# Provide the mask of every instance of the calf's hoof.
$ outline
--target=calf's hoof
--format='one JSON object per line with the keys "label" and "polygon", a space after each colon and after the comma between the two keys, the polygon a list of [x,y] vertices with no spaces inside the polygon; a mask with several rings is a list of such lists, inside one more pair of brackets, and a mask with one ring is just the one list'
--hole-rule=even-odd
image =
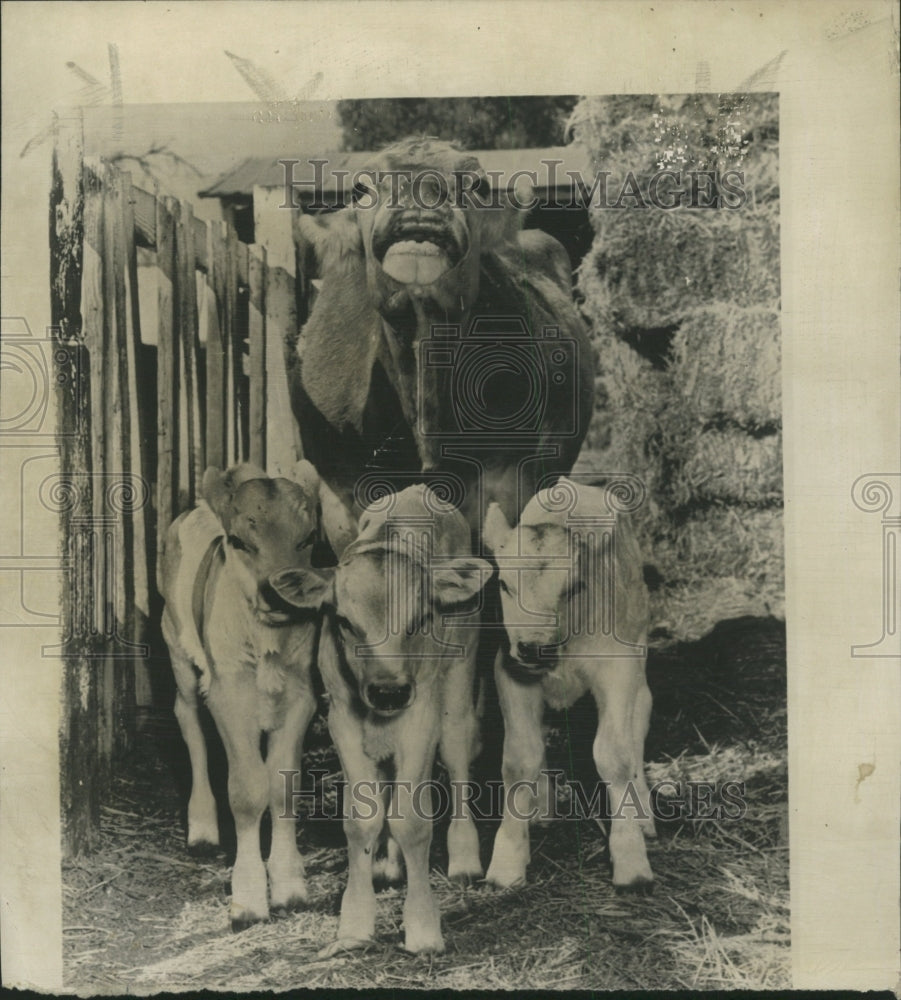
{"label": "calf's hoof", "polygon": [[376,943],[370,938],[364,938],[345,937],[337,939],[320,950],[317,954],[317,958],[322,959],[326,959],[372,947]]}
{"label": "calf's hoof", "polygon": [[230,924],[232,932],[237,933],[245,930],[258,923],[268,922],[269,916],[268,911],[265,916],[258,915],[247,909],[232,907],[230,911]]}
{"label": "calf's hoof", "polygon": [[526,882],[526,870],[516,865],[492,861],[485,878],[486,882],[499,888],[506,889],[523,886]]}
{"label": "calf's hoof", "polygon": [[187,847],[189,855],[197,859],[209,859],[214,857],[219,854],[220,848],[218,842],[213,842],[209,840],[199,840],[192,842],[188,842]]}
{"label": "calf's hoof", "polygon": [[408,931],[405,936],[404,950],[412,954],[426,955],[443,953],[445,949],[443,938],[440,931],[426,931],[418,928],[412,931]]}
{"label": "calf's hoof", "polygon": [[636,877],[629,882],[623,883],[618,883],[614,881],[614,888],[618,894],[649,895],[653,894],[654,888],[654,882],[653,877]]}

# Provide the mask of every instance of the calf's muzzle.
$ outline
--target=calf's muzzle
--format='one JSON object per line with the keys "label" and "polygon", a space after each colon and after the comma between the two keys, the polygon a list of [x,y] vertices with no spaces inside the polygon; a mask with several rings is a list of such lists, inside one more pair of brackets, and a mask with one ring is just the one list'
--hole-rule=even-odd
{"label": "calf's muzzle", "polygon": [[392,716],[408,708],[413,703],[415,696],[415,686],[410,682],[401,683],[393,681],[363,683],[361,687],[361,695],[364,702],[373,712],[383,716]]}

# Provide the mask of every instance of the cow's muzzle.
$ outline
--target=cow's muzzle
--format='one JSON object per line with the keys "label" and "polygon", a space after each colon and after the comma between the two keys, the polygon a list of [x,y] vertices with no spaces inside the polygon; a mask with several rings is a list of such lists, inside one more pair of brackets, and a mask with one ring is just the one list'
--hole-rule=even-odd
{"label": "cow's muzzle", "polygon": [[380,266],[390,275],[403,284],[430,284],[446,272],[457,267],[468,253],[469,239],[465,227],[455,223],[454,217],[446,212],[417,209],[392,211],[383,225],[378,225],[373,235],[372,251]]}
{"label": "cow's muzzle", "polygon": [[362,685],[361,693],[364,703],[374,712],[383,716],[393,716],[405,710],[413,703],[415,696],[415,689],[413,683],[380,682],[382,683],[369,683]]}

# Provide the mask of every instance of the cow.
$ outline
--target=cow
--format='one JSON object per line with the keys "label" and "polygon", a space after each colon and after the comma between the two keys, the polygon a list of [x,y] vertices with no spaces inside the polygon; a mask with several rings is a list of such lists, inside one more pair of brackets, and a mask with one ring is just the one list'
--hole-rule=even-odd
{"label": "cow", "polygon": [[489,499],[500,504],[509,520],[515,520],[542,475],[571,471],[593,411],[594,353],[573,300],[571,268],[566,250],[553,237],[537,229],[522,230],[523,196],[494,191],[476,157],[436,138],[404,139],[377,154],[369,171],[360,171],[354,204],[334,213],[299,218],[307,275],[318,274],[319,292],[286,362],[292,403],[305,453],[348,510],[358,517],[367,500],[354,491],[366,471],[408,474],[392,484],[401,490],[416,472],[426,482],[434,474],[451,474],[460,485],[458,503],[477,534]]}
{"label": "cow", "polygon": [[[228,761],[228,796],[237,834],[237,852],[232,875],[231,926],[235,931],[269,917],[270,912],[295,908],[308,898],[303,863],[296,846],[294,817],[286,815],[281,769],[299,770],[302,741],[316,706],[311,676],[317,627],[315,616],[300,617],[279,607],[267,579],[281,568],[307,566],[319,533],[320,480],[310,463],[303,460],[293,470],[292,479],[267,477],[263,470],[245,463],[223,472],[211,466],[202,478],[202,498],[195,508],[179,516],[166,530],[160,564],[160,590],[165,603],[162,626],[176,681],[175,713],[190,756],[192,776],[187,835],[188,848],[199,854],[219,844],[216,807],[209,780],[206,748],[198,714],[198,699],[204,697],[223,741]],[[259,830],[262,813],[268,805],[272,818],[271,851],[265,868],[261,856]],[[265,763],[260,749],[261,733],[269,734]]]}
{"label": "cow", "polygon": [[[386,823],[407,865],[407,892],[404,905],[405,948],[412,953],[436,953],[444,950],[439,913],[429,885],[429,850],[433,828],[424,784],[430,780],[437,747],[447,768],[456,797],[448,836],[449,876],[460,880],[482,876],[476,832],[466,793],[470,762],[476,750],[477,722],[473,696],[479,591],[493,570],[487,561],[470,556],[470,529],[462,514],[420,483],[372,504],[362,513],[358,536],[344,551],[338,566],[330,572],[292,569],[274,575],[269,582],[284,602],[302,611],[323,611],[318,665],[330,703],[328,724],[348,784],[344,795],[349,877],[342,901],[337,939],[325,954],[365,945],[374,935],[373,859]],[[390,787],[377,785],[390,776]]]}
{"label": "cow", "polygon": [[[648,599],[637,542],[625,516],[614,512],[604,489],[561,479],[552,487],[540,491],[525,507],[518,529],[512,529],[497,504],[489,507],[484,530],[485,543],[497,559],[503,619],[508,642],[495,661],[495,677],[505,727],[502,772],[505,788],[504,815],[496,836],[486,881],[508,888],[524,882],[530,857],[528,819],[541,817],[545,747],[541,725],[544,707],[567,708],[589,691],[598,708],[598,726],[592,749],[597,772],[607,788],[611,820],[609,847],[615,888],[647,891],[653,880],[643,839],[655,835],[643,759],[652,701],[645,677],[645,655],[648,625]],[[604,553],[603,534],[612,540],[612,568]],[[572,501],[561,506],[561,496]]]}

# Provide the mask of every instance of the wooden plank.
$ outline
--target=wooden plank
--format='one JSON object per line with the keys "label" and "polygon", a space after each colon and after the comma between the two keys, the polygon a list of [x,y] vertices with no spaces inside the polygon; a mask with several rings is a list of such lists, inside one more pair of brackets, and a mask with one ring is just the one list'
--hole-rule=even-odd
{"label": "wooden plank", "polygon": [[63,703],[60,726],[60,795],[63,855],[69,858],[94,848],[99,830],[100,804],[103,788],[97,765],[97,679],[90,656],[92,639],[84,621],[92,617],[85,551],[88,535],[75,529],[72,521],[92,510],[91,481],[83,474],[90,469],[90,376],[88,354],[82,340],[81,290],[83,261],[83,226],[84,196],[82,123],[80,117],[62,122],[55,118],[49,214],[50,270],[50,318],[57,363],[55,386],[60,453],[60,471],[62,484],[81,482],[80,503],[62,505],[60,518],[61,548],[71,567],[61,578],[62,641],[58,649],[64,660]]}
{"label": "wooden plank", "polygon": [[157,234],[158,296],[157,368],[158,374],[157,451],[157,579],[159,575],[159,557],[164,533],[176,514],[178,458],[178,428],[177,424],[180,375],[178,368],[178,354],[175,336],[175,229],[173,216],[161,198],[157,203],[156,230]]}
{"label": "wooden plank", "polygon": [[112,675],[112,763],[114,773],[118,762],[132,748],[135,732],[133,660],[139,651],[133,640],[135,628],[134,585],[134,534],[132,516],[134,484],[131,475],[131,400],[128,396],[128,309],[126,279],[127,265],[125,250],[125,205],[131,185],[113,167],[106,165],[104,173],[104,287],[108,310],[108,352],[104,360],[104,405],[107,454],[105,501],[111,524],[107,534],[108,602],[112,630],[107,639]]}
{"label": "wooden plank", "polygon": [[223,243],[225,251],[223,296],[224,312],[223,336],[225,342],[226,378],[227,464],[231,465],[242,460],[240,434],[240,389],[238,375],[240,363],[240,343],[237,330],[237,235],[234,228],[221,222]]}
{"label": "wooden plank", "polygon": [[94,667],[95,683],[98,687],[98,710],[95,722],[97,733],[97,767],[102,785],[107,785],[110,776],[114,741],[114,667],[109,655],[108,642],[115,630],[114,593],[115,587],[108,570],[109,551],[115,544],[111,530],[111,519],[107,504],[107,452],[113,443],[109,438],[107,364],[112,355],[110,330],[115,306],[109,268],[106,264],[108,252],[105,219],[105,168],[98,159],[85,161],[84,176],[84,248],[82,282],[83,337],[90,361],[92,507],[90,520],[83,521],[80,530],[91,537],[83,553],[90,559],[90,592],[92,596],[93,618],[89,626],[96,645]]}
{"label": "wooden plank", "polygon": [[[254,187],[254,224],[256,241],[267,248],[268,281],[276,286],[276,299],[267,306],[280,325],[281,332],[277,335],[267,327],[266,372],[266,447],[267,461],[272,475],[286,474],[302,454],[300,435],[291,407],[286,364],[286,351],[294,351],[299,327],[299,316],[297,304],[297,254],[296,243],[299,213],[284,208],[284,191]],[[285,293],[289,290],[294,302],[289,306]],[[274,276],[273,269],[280,269],[282,276]]]}
{"label": "wooden plank", "polygon": [[234,316],[233,333],[233,348],[236,409],[235,413],[236,461],[248,461],[250,447],[249,438],[250,428],[249,397],[249,292],[248,285],[249,263],[248,245],[239,241],[233,229],[234,236],[230,240],[231,252],[234,256],[235,272],[235,293],[233,301]]}
{"label": "wooden plank", "polygon": [[[137,246],[156,251],[156,196],[140,188],[133,186],[132,195],[134,222],[134,239]],[[192,222],[192,235],[194,246],[196,268],[205,274],[208,270],[208,262],[206,236],[206,224],[202,219],[194,218]]]}
{"label": "wooden plank", "polygon": [[266,469],[265,437],[266,427],[265,380],[266,375],[265,342],[265,297],[267,253],[265,247],[254,245],[249,248],[248,285],[249,382],[249,461]]}
{"label": "wooden plank", "polygon": [[220,223],[207,222],[207,240],[209,268],[208,275],[208,286],[211,294],[208,298],[208,324],[206,334],[206,464],[223,469],[227,466],[226,401],[225,331],[224,312],[225,280],[225,251]]}
{"label": "wooden plank", "polygon": [[[155,595],[154,562],[150,547],[153,528],[147,433],[148,416],[142,403],[139,382],[139,360],[141,348],[141,326],[134,211],[137,189],[132,186],[128,173],[116,172],[122,204],[122,238],[126,277],[127,317],[125,344],[126,367],[125,396],[129,406],[130,451],[128,468],[138,491],[130,518],[133,586],[133,633],[128,637],[138,644],[146,644],[151,616],[156,617],[156,608],[151,609],[151,594]],[[134,661],[134,706],[149,706],[153,704],[152,668],[148,658],[144,656]]]}
{"label": "wooden plank", "polygon": [[175,286],[177,327],[175,331],[178,347],[182,377],[179,389],[179,482],[178,507],[179,513],[193,506],[199,484],[197,470],[199,443],[198,414],[196,404],[197,372],[196,294],[195,265],[193,246],[194,218],[190,206],[167,197],[166,204],[175,221]]}
{"label": "wooden plank", "polygon": [[302,454],[299,445],[299,434],[291,407],[286,365],[286,350],[293,350],[296,343],[297,331],[294,277],[282,268],[269,265],[267,269],[265,304],[266,310],[265,336],[266,390],[266,414],[265,418],[267,470],[272,476],[287,475]]}

